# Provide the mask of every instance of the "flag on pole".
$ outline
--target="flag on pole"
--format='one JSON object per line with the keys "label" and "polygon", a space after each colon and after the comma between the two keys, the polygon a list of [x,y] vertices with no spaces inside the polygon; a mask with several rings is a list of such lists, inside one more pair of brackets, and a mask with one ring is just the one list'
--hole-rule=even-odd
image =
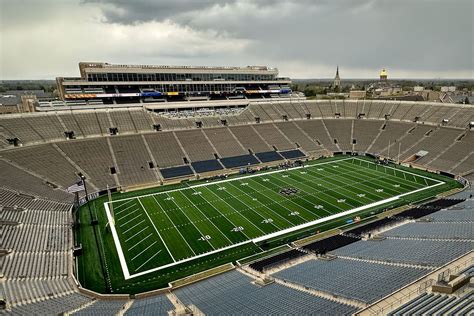
{"label": "flag on pole", "polygon": [[80,192],[85,190],[84,185],[84,184],[83,180],[80,180],[80,181],[72,185],[67,188],[67,192],[72,193]]}

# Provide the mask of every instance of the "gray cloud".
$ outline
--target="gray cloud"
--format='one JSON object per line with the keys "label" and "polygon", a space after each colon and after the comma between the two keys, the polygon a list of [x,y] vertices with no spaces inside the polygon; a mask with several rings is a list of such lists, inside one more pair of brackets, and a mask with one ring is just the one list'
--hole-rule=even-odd
{"label": "gray cloud", "polygon": [[[59,5],[53,0],[39,2],[32,0],[0,0],[7,8],[1,32],[8,34],[1,41],[11,41],[13,35],[21,42],[24,35],[24,46],[15,42],[15,47],[25,47],[28,35],[35,34],[27,29],[63,27],[65,35],[72,33],[74,38],[63,37],[59,45],[75,47],[75,51],[60,50],[62,54],[71,54],[68,59],[65,55],[54,58],[55,52],[43,53],[45,62],[35,65],[38,75],[56,60],[101,60],[116,62],[230,65],[266,64],[278,67],[283,75],[295,77],[331,77],[337,64],[341,67],[342,75],[348,77],[375,77],[380,68],[387,67],[394,77],[473,77],[474,62],[473,57],[474,36],[473,23],[474,2],[470,0],[445,1],[441,0],[326,0],[322,1],[300,0],[176,0],[172,1],[140,0],[66,0]],[[43,38],[52,47],[58,44],[56,36]],[[78,40],[86,40],[80,45],[76,44]],[[28,6],[30,10],[17,10]],[[96,36],[104,36],[99,41]],[[5,33],[4,26],[10,29]]]}

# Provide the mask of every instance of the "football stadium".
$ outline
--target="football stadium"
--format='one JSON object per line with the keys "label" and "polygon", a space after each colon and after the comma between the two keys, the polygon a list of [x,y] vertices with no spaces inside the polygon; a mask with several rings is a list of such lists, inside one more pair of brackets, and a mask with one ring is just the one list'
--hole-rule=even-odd
{"label": "football stadium", "polygon": [[470,181],[474,181],[474,106],[444,103],[382,100],[310,100],[292,92],[290,78],[280,78],[275,67],[186,67],[115,65],[103,63],[79,63],[81,77],[56,79],[62,107],[40,102],[36,113],[0,115],[0,155],[2,243],[2,308],[10,314],[146,315],[311,314],[402,315],[409,314],[468,315],[473,307],[472,277],[474,272],[474,201]]}

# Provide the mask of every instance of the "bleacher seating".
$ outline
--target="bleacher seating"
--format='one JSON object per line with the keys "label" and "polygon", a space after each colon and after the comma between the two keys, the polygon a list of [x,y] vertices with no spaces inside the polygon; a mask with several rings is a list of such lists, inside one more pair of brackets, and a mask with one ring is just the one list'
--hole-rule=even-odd
{"label": "bleacher seating", "polygon": [[467,315],[470,311],[472,312],[474,297],[474,291],[460,296],[431,293],[430,294],[424,293],[401,306],[388,314],[390,316],[423,314],[428,315]]}
{"label": "bleacher seating", "polygon": [[144,141],[140,135],[133,135],[118,138],[112,137],[110,140],[117,162],[119,180],[122,185],[131,185],[151,183],[158,181],[157,175],[152,167],[150,168],[149,164],[152,160],[146,148]]}
{"label": "bleacher seating", "polygon": [[147,113],[142,110],[130,110],[129,113],[136,129],[138,130],[136,131],[152,131],[153,122],[151,117]]}
{"label": "bleacher seating", "polygon": [[217,154],[201,130],[191,130],[189,131],[181,131],[175,133],[188,156],[192,161],[201,161],[206,160],[215,159],[214,154]]}
{"label": "bleacher seating", "polygon": [[165,295],[157,295],[159,296],[148,297],[150,298],[140,299],[134,300],[132,305],[130,307],[125,313],[125,315],[135,316],[144,316],[163,315],[167,315],[168,311],[175,309],[173,305],[168,299]]}
{"label": "bleacher seating", "polygon": [[428,152],[428,154],[417,161],[417,163],[423,164],[430,161],[454,143],[454,140],[463,132],[457,129],[447,128],[441,128],[434,130],[428,137],[424,137],[422,141],[417,143],[412,147],[411,146],[410,151],[403,154],[401,156],[402,159],[407,158],[414,153],[416,153],[422,150]]}
{"label": "bleacher seating", "polygon": [[91,299],[87,297],[77,293],[73,293],[62,296],[60,296],[44,300],[34,303],[23,305],[19,305],[12,308],[12,315],[58,315],[80,307],[85,304],[91,301]]}
{"label": "bleacher seating", "polygon": [[37,174],[62,188],[66,188],[79,180],[77,174],[79,172],[53,145],[49,144],[38,146],[21,148],[19,149],[6,151],[2,152],[2,156],[10,161],[22,166],[34,173]]}
{"label": "bleacher seating", "polygon": [[30,127],[32,129],[38,133],[44,140],[62,140],[65,138],[64,133],[64,129],[61,125],[57,117],[53,115],[39,115],[34,117],[28,116],[24,116],[24,119]]}
{"label": "bleacher seating", "polygon": [[295,144],[291,144],[274,125],[270,123],[271,124],[260,124],[254,125],[255,130],[261,137],[265,139],[268,144],[279,150],[288,150],[296,148]]}
{"label": "bleacher seating", "polygon": [[429,217],[435,222],[474,222],[474,212],[470,209],[451,209],[447,210],[443,210],[430,215]]}
{"label": "bleacher seating", "polygon": [[427,238],[452,239],[474,239],[474,231],[472,223],[448,223],[426,222],[418,222],[414,223],[410,223],[391,230],[383,234],[386,236],[401,237]]}
{"label": "bleacher seating", "polygon": [[263,152],[267,152],[272,150],[272,148],[268,146],[264,140],[259,136],[251,126],[234,126],[229,128],[244,147],[251,150],[255,153]]}
{"label": "bleacher seating", "polygon": [[435,128],[431,126],[427,126],[418,124],[415,128],[409,130],[407,134],[406,134],[395,142],[391,142],[390,146],[387,150],[387,156],[389,152],[391,158],[397,158],[399,150],[399,144],[401,142],[400,151],[403,157],[407,157],[412,154],[414,154],[417,152],[409,151],[414,145],[422,140],[428,132],[434,130]]}
{"label": "bleacher seating", "polygon": [[287,315],[291,314],[295,315],[302,314],[329,314],[345,315],[355,312],[356,308],[322,298],[274,283],[261,287],[251,283],[252,279],[236,271],[232,271],[191,285],[174,291],[174,292],[185,305],[194,305],[202,312],[207,315],[227,315],[236,314],[249,315],[266,314],[270,315],[274,314]]}
{"label": "bleacher seating", "polygon": [[354,151],[362,152],[366,152],[369,147],[372,143],[377,137],[380,132],[380,128],[382,127],[382,122],[378,121],[366,120],[359,119],[361,120],[354,120],[354,129],[352,138],[357,142],[354,145]]}
{"label": "bleacher seating", "polygon": [[327,150],[335,152],[339,151],[339,149],[334,143],[334,141],[329,134],[322,120],[307,120],[295,122],[309,137],[318,143],[323,145]]}
{"label": "bleacher seating", "polygon": [[328,292],[334,295],[369,303],[381,298],[399,288],[413,281],[427,273],[426,269],[396,266],[342,259],[338,258],[330,261],[318,260],[309,260],[278,272],[272,275],[276,278],[294,283],[317,290]]}
{"label": "bleacher seating", "polygon": [[[73,112],[73,117],[77,123],[70,127],[74,128],[67,131],[74,131],[75,135],[80,136],[78,135],[89,136],[98,136],[102,134],[102,132],[95,112],[84,111],[84,112],[81,111],[77,112]],[[62,119],[63,115],[58,115],[58,118]],[[80,130],[77,130],[79,127],[80,126]]]}
{"label": "bleacher seating", "polygon": [[323,120],[324,123],[333,139],[333,140],[337,140],[337,143],[342,151],[351,151],[352,149],[351,133],[352,125],[353,120],[333,119],[331,120]]}
{"label": "bleacher seating", "polygon": [[119,133],[130,133],[137,132],[130,114],[128,110],[118,110],[116,111],[109,111],[108,114],[109,114],[112,121],[114,127],[118,128]]}
{"label": "bleacher seating", "polygon": [[75,312],[71,315],[78,315],[76,316],[84,315],[82,316],[91,315],[116,315],[123,307],[126,302],[125,300],[96,300],[91,304],[86,307]]}
{"label": "bleacher seating", "polygon": [[379,241],[370,240],[368,241],[359,241],[331,252],[339,256],[347,256],[357,258],[363,258],[371,260],[380,260],[392,262],[399,262],[419,265],[436,266],[440,266],[472,250],[472,242],[466,241],[451,241],[420,239],[395,239],[386,239]]}
{"label": "bleacher seating", "polygon": [[7,207],[24,209],[43,210],[58,210],[65,211],[70,209],[72,199],[65,200],[61,202],[57,202],[51,198],[46,199],[36,197],[15,191],[10,189],[0,188],[0,194],[1,200],[0,205]]}
{"label": "bleacher seating", "polygon": [[48,185],[44,180],[32,175],[21,169],[2,160],[0,160],[0,182],[2,186],[12,191],[15,191],[17,196],[21,193],[38,197],[44,197],[52,200],[61,201],[72,201],[73,195],[69,194],[64,191],[55,189]]}
{"label": "bleacher seating", "polygon": [[5,117],[5,118],[1,120],[1,125],[5,134],[5,138],[10,138],[17,137],[22,144],[37,143],[45,141],[21,116],[14,116],[9,118]]}
{"label": "bleacher seating", "polygon": [[79,120],[76,120],[76,115],[71,112],[69,113],[61,113],[58,117],[63,123],[65,125],[66,129],[65,131],[73,131],[76,137],[83,137],[87,136],[83,130],[83,127],[87,132],[89,123],[85,124],[79,124]]}
{"label": "bleacher seating", "polygon": [[158,166],[162,168],[180,165],[184,164],[183,158],[186,156],[181,149],[173,133],[171,132],[158,132],[160,133],[146,134],[145,133],[144,137]]}
{"label": "bleacher seating", "polygon": [[[469,156],[474,150],[470,144],[474,143],[474,132],[467,132],[459,141],[451,139],[450,142],[453,146],[439,156],[439,151],[434,151],[435,158],[427,163],[431,168],[435,168],[439,170],[450,171],[461,161],[465,158]],[[424,161],[419,161],[422,163]]]}
{"label": "bleacher seating", "polygon": [[[385,156],[389,156],[388,146],[394,144],[405,135],[408,131],[412,129],[415,125],[414,123],[398,122],[394,121],[387,121],[382,128],[382,130],[379,135],[374,141],[371,146],[367,147],[367,151],[376,154],[380,154]],[[396,152],[391,152],[394,154],[398,154],[398,147],[395,147]],[[395,150],[392,147],[391,150]],[[390,155],[392,157],[394,155]]]}
{"label": "bleacher seating", "polygon": [[236,139],[231,133],[229,129],[225,128],[214,128],[210,129],[206,129],[202,131],[206,134],[210,141],[214,146],[219,154],[223,157],[227,157],[243,155],[249,153],[245,149]]}
{"label": "bleacher seating", "polygon": [[111,167],[115,166],[110,151],[107,140],[103,138],[93,138],[95,139],[83,140],[77,140],[73,142],[61,142],[57,144],[60,149],[79,166],[82,170],[86,171],[88,177],[86,181],[90,181],[100,188],[106,188],[106,186],[113,187],[117,186],[113,177],[110,172]]}
{"label": "bleacher seating", "polygon": [[311,139],[301,130],[297,126],[294,122],[284,122],[275,124],[292,143],[297,144],[303,149],[308,152],[313,151],[321,150],[321,146],[319,145]]}

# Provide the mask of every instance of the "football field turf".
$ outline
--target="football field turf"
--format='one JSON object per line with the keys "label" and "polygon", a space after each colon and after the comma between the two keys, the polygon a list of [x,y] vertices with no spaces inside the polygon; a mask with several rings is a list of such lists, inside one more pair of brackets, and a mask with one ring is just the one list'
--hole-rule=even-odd
{"label": "football field turf", "polygon": [[312,164],[305,166],[259,173],[247,176],[193,185],[187,187],[118,200],[104,204],[124,277],[128,279],[143,275],[248,243],[256,243],[288,233],[351,214],[357,217],[358,212],[389,203],[402,197],[440,185],[444,182],[406,171],[376,164],[367,160],[349,157],[342,159]]}

